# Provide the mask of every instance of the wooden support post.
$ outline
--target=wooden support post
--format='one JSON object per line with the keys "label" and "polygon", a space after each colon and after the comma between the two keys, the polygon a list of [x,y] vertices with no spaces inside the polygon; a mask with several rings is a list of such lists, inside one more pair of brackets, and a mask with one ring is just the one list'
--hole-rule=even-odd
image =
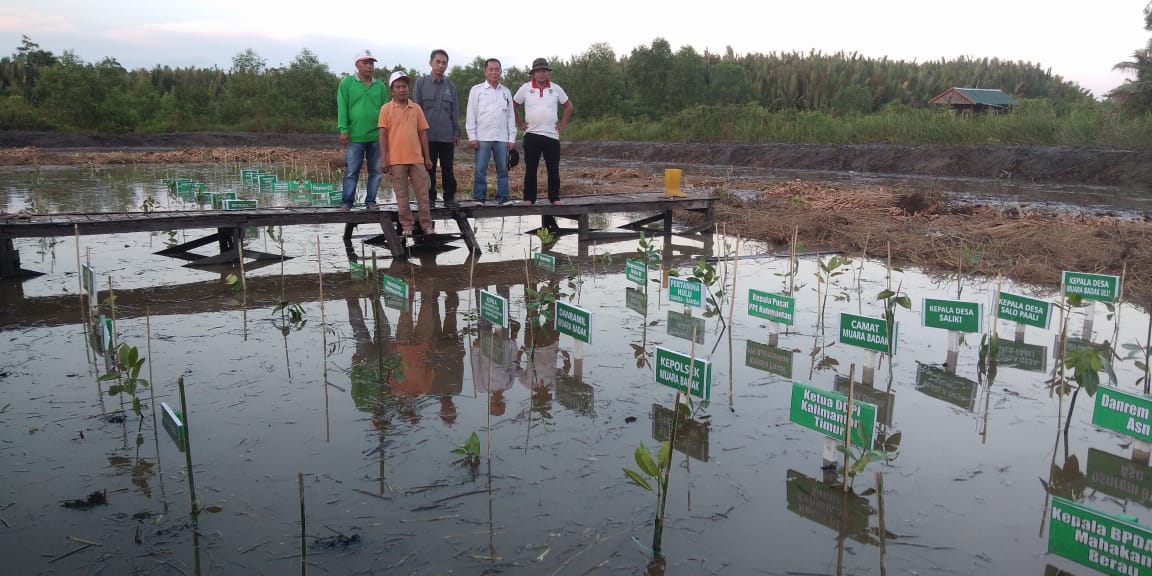
{"label": "wooden support post", "polygon": [[480,254],[481,252],[474,234],[467,217],[459,212],[454,212],[452,217],[457,224],[462,236],[465,241],[466,245],[473,254]]}
{"label": "wooden support post", "polygon": [[14,247],[13,239],[8,237],[0,238],[0,278],[28,278],[42,275],[42,273],[22,269],[18,251]]}
{"label": "wooden support post", "polygon": [[582,214],[578,216],[578,240],[585,241],[589,239],[589,218],[587,214]]}

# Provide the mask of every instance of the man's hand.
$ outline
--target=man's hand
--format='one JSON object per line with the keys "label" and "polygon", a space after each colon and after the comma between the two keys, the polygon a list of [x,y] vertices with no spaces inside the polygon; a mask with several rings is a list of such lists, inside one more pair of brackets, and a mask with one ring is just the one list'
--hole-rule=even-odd
{"label": "man's hand", "polygon": [[342,133],[340,137],[341,146],[346,148],[350,142],[350,138],[348,134]]}
{"label": "man's hand", "polygon": [[460,142],[460,140],[459,136],[454,136],[453,139],[453,145],[455,146],[459,146]]}
{"label": "man's hand", "polygon": [[473,150],[477,150],[478,148],[478,141],[474,140],[470,140],[469,143],[469,147]]}
{"label": "man's hand", "polygon": [[426,157],[424,161],[424,165],[426,170],[430,170],[434,167],[433,166],[431,159]]}
{"label": "man's hand", "polygon": [[382,173],[389,174],[390,174],[390,167],[386,160],[381,163],[381,169]]}
{"label": "man's hand", "polygon": [[510,151],[514,148],[515,142],[507,142],[507,149]]}

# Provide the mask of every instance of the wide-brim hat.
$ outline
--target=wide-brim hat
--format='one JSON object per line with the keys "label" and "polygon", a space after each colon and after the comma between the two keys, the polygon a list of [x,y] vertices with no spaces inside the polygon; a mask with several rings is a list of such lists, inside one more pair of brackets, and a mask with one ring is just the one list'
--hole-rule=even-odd
{"label": "wide-brim hat", "polygon": [[531,71],[534,72],[538,70],[542,70],[551,71],[548,61],[544,58],[537,58],[533,61]]}
{"label": "wide-brim hat", "polygon": [[516,148],[511,148],[508,153],[507,168],[510,169],[514,168],[519,165],[520,161],[520,154]]}

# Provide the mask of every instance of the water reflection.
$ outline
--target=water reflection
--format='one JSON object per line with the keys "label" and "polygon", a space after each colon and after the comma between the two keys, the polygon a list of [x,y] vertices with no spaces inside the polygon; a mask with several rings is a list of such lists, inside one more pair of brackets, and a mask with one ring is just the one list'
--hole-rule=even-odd
{"label": "water reflection", "polygon": [[[80,249],[92,245],[101,282],[115,278],[119,336],[142,343],[147,305],[159,335],[152,341],[161,395],[177,374],[188,375],[198,429],[196,480],[215,503],[226,501],[229,514],[200,516],[202,533],[189,531],[186,505],[153,519],[154,549],[191,574],[193,545],[228,566],[265,573],[299,552],[287,538],[299,516],[294,478],[303,469],[323,496],[309,501],[309,527],[363,525],[364,548],[337,555],[309,555],[309,565],[335,573],[379,572],[379,552],[405,562],[393,570],[470,573],[486,569],[513,574],[590,573],[756,573],[831,573],[830,536],[846,542],[844,573],[875,572],[876,544],[890,535],[880,527],[881,503],[864,489],[875,469],[884,471],[889,489],[888,525],[913,533],[917,543],[889,556],[892,572],[965,570],[993,574],[1034,573],[1046,550],[1030,524],[1049,492],[1149,521],[1152,489],[1150,469],[1117,450],[1117,436],[1092,426],[1086,399],[1071,421],[1075,454],[1044,436],[1064,424],[1068,409],[1047,394],[1044,379],[1061,357],[1051,344],[1054,330],[1035,328],[1001,346],[999,375],[981,368],[966,342],[952,355],[944,334],[923,330],[901,309],[901,350],[870,387],[857,382],[853,397],[877,405],[880,428],[872,448],[894,454],[904,431],[910,438],[898,461],[874,461],[845,498],[840,470],[820,471],[822,438],[790,426],[782,390],[803,371],[796,356],[810,352],[813,384],[847,393],[839,362],[853,356],[840,342],[816,335],[815,261],[800,258],[794,326],[778,334],[740,315],[746,300],[737,292],[734,351],[715,320],[670,304],[659,282],[636,287],[620,273],[633,242],[612,246],[613,259],[571,260],[583,286],[579,304],[595,313],[596,343],[579,347],[529,310],[531,294],[547,275],[529,271],[518,257],[539,217],[514,217],[477,226],[480,244],[500,249],[471,262],[458,250],[400,265],[344,246],[338,225],[284,228],[286,251],[297,259],[248,273],[246,308],[223,278],[240,270],[189,271],[127,247],[154,241],[138,234],[83,238]],[[74,288],[77,279],[55,272],[4,291],[0,372],[0,482],[14,494],[0,515],[28,537],[8,568],[14,573],[35,573],[61,537],[105,530],[103,517],[54,514],[57,497],[107,489],[116,511],[161,510],[160,454],[180,456],[172,443],[125,453],[123,425],[98,418],[107,399],[94,381],[104,349]],[[651,562],[627,540],[651,529],[651,495],[627,486],[622,474],[639,442],[670,436],[669,390],[653,384],[651,353],[655,345],[690,348],[689,330],[672,329],[680,320],[696,324],[696,349],[741,355],[733,367],[715,361],[714,393],[740,399],[740,412],[709,408],[679,424],[671,485],[664,562]],[[1099,306],[1086,345],[1119,328],[1111,343],[1146,342],[1147,317],[1126,305],[1120,324]],[[450,450],[475,431],[481,439],[482,463],[492,466],[490,499],[454,465]],[[472,286],[490,286],[510,300],[513,320],[507,330],[468,317]],[[254,323],[242,337],[235,327],[243,315],[266,320],[281,301],[300,302],[309,321],[286,341],[268,321]],[[405,301],[386,301],[373,280],[349,278],[349,259],[405,280],[412,290]],[[741,260],[739,286],[776,286],[789,263],[767,257]],[[332,372],[345,400],[331,402],[331,442],[319,417],[323,362],[347,372]],[[911,295],[944,295],[931,278],[912,271],[892,272]],[[132,570],[134,543],[123,549],[108,540],[105,572]],[[604,253],[610,249],[561,237],[552,248],[555,254]],[[828,302],[829,317],[840,311],[879,316],[873,301]],[[42,255],[63,271],[76,248],[67,237]],[[1142,372],[1129,360],[1115,362],[1120,387],[1131,392]],[[980,437],[970,433],[974,418],[996,418],[1005,433]],[[864,286],[885,281],[884,264],[868,261],[861,270]],[[318,322],[317,267],[322,269],[328,326]],[[547,434],[547,446],[525,441],[524,417]],[[61,570],[84,570],[94,558],[79,554],[60,561]],[[59,475],[64,464],[116,474]],[[986,297],[994,289],[976,282],[964,292]],[[1052,299],[1051,290],[1027,286],[1021,291]],[[894,421],[895,396],[901,396],[901,421]]]}

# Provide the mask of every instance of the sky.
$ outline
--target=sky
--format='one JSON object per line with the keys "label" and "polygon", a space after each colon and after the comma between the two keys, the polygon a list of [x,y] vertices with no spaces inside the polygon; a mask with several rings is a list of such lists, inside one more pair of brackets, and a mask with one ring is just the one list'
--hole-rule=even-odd
{"label": "sky", "polygon": [[355,52],[369,48],[384,66],[400,65],[425,72],[431,48],[447,49],[453,65],[465,65],[477,56],[500,58],[506,66],[527,67],[535,57],[570,59],[599,41],[610,45],[618,56],[663,37],[676,50],[682,46],[723,54],[729,45],[737,54],[783,52],[855,52],[864,57],[921,62],[966,57],[1032,62],[1101,96],[1129,77],[1111,69],[1147,44],[1152,34],[1143,29],[1143,9],[1149,0],[1104,0],[1082,3],[1024,0],[990,3],[927,2],[923,0],[806,0],[802,2],[712,0],[704,3],[584,0],[580,2],[517,4],[447,0],[403,3],[278,0],[101,0],[0,0],[0,55],[14,55],[24,35],[57,56],[69,49],[87,63],[111,57],[129,69],[159,65],[231,68],[232,57],[250,47],[272,67],[286,65],[305,47],[336,73],[352,72]]}

